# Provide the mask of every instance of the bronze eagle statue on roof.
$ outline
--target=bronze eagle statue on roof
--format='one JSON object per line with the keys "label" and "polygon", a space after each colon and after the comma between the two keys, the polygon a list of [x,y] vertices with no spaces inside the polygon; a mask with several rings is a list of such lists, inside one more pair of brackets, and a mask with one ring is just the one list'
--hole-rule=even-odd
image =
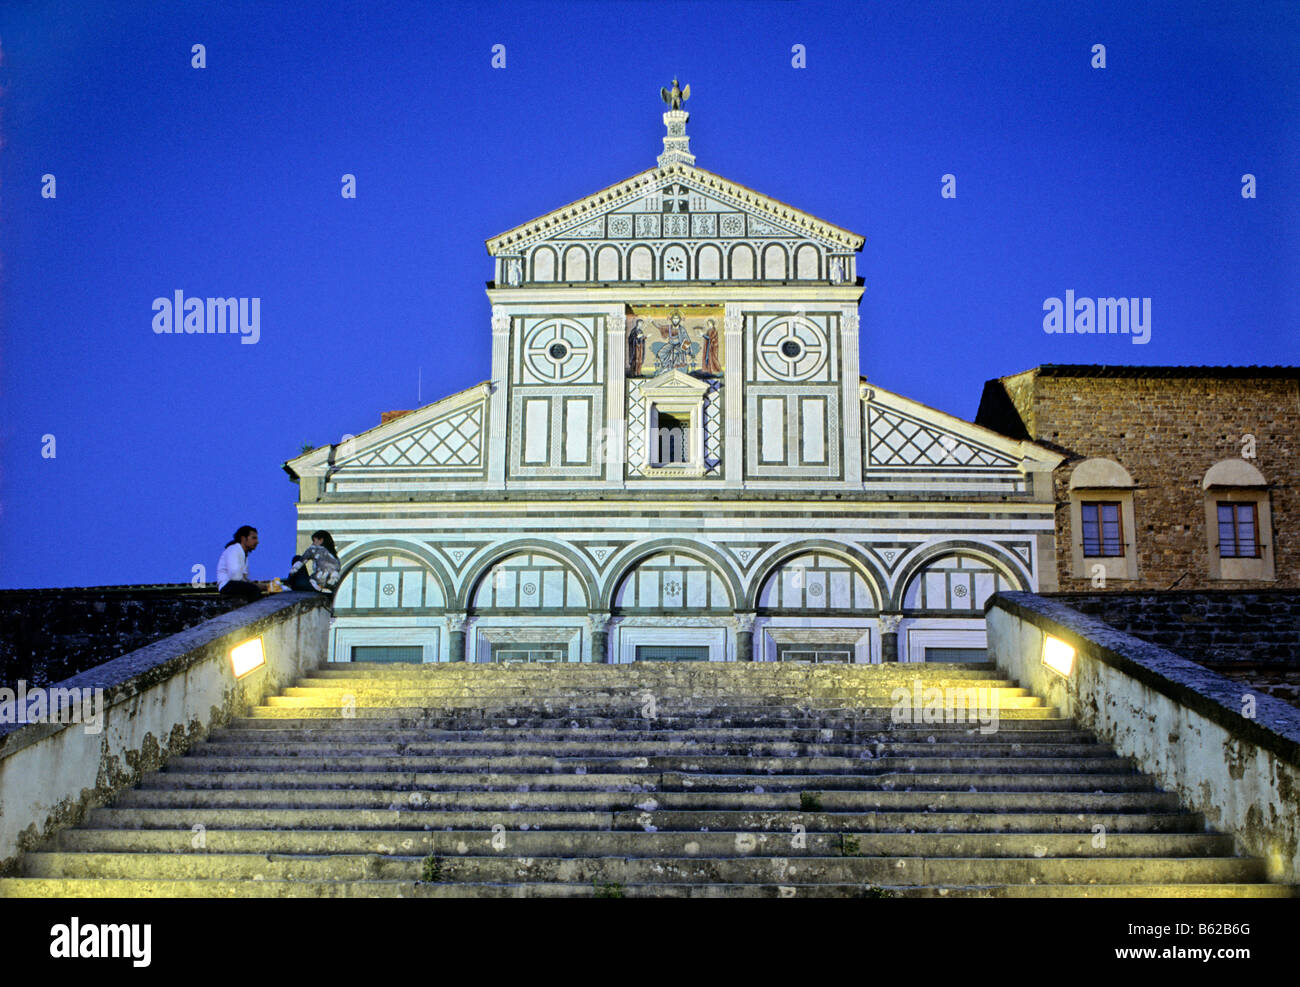
{"label": "bronze eagle statue on roof", "polygon": [[661,88],[661,97],[665,103],[669,105],[671,110],[677,110],[681,109],[681,104],[689,98],[690,92],[690,86],[688,85],[683,89],[679,88],[678,84],[678,80],[674,78],[671,90],[665,88]]}

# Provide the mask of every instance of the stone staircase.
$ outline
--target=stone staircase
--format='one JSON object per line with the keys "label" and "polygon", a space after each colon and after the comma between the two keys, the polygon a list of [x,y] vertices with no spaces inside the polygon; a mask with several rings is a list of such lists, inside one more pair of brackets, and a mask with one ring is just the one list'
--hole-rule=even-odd
{"label": "stone staircase", "polygon": [[[986,665],[834,665],[647,662],[635,665],[328,665],[210,737],[21,861],[21,875],[0,881],[0,896],[833,897],[1286,896],[1291,888],[1266,883],[1262,861],[1235,856],[1231,837],[1206,832],[1204,821],[1106,747]],[[899,723],[892,716],[899,687],[924,704]],[[966,714],[970,697],[997,709],[996,722]]]}

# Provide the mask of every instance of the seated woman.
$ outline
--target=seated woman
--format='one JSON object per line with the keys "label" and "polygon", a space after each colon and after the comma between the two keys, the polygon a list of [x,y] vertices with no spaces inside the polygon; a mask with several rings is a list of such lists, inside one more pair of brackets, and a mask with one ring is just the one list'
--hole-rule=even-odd
{"label": "seated woman", "polygon": [[286,582],[290,589],[301,591],[312,591],[332,593],[338,585],[341,569],[333,539],[328,531],[320,530],[312,534],[312,544],[300,555],[294,557],[292,568]]}

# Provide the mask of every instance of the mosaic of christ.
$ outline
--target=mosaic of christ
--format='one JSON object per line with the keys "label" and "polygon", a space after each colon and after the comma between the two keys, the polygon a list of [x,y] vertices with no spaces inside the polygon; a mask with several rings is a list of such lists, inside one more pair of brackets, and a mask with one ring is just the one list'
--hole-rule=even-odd
{"label": "mosaic of christ", "polygon": [[656,306],[652,307],[629,307],[627,314],[626,376],[653,376],[673,369],[704,375],[721,375],[723,368],[722,345],[722,330],[724,311],[721,306]]}

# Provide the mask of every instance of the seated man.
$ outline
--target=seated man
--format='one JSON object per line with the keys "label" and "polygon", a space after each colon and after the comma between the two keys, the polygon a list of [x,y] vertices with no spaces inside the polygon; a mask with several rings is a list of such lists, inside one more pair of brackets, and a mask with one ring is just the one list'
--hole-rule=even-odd
{"label": "seated man", "polygon": [[247,559],[248,553],[255,549],[258,543],[257,529],[244,524],[235,532],[235,536],[226,546],[219,559],[217,570],[217,579],[218,589],[221,595],[242,597],[248,600],[258,599],[262,594],[263,585],[249,580]]}

